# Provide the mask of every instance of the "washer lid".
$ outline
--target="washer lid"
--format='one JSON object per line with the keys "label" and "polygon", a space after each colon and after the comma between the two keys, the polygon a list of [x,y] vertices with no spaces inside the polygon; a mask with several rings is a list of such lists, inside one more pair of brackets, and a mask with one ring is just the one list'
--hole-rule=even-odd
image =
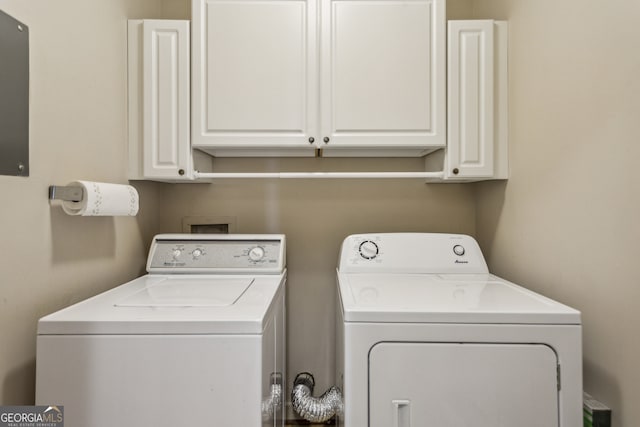
{"label": "washer lid", "polygon": [[489,274],[451,274],[447,275],[429,274],[342,274],[338,273],[340,294],[345,322],[354,322],[456,323],[563,324],[580,324],[580,312],[493,275]]}
{"label": "washer lid", "polygon": [[134,291],[115,303],[115,307],[222,307],[234,304],[256,279],[249,277],[218,279],[212,284],[212,278],[203,278],[195,276],[168,276],[154,283],[149,284],[143,288]]}
{"label": "washer lid", "polygon": [[261,334],[272,316],[276,301],[283,295],[286,271],[279,275],[240,276],[236,275],[169,275],[149,274],[44,317],[38,321],[38,335],[117,335],[152,334],[172,335],[179,334]]}

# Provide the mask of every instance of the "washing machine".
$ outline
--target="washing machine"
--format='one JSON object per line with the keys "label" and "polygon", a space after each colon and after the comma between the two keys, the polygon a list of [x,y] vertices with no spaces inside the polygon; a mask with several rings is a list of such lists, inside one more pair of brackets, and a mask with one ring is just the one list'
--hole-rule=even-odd
{"label": "washing machine", "polygon": [[581,317],[578,311],[489,273],[482,252],[474,239],[465,235],[418,233],[366,234],[348,236],[343,242],[337,272],[338,297],[337,322],[337,377],[344,394],[344,413],[338,424],[348,427],[397,427],[420,426],[456,427],[580,427],[582,423]]}
{"label": "washing machine", "polygon": [[285,235],[237,235],[163,234],[153,238],[147,264],[148,274],[99,295],[42,318],[38,323],[36,370],[36,400],[39,405],[64,405],[65,427],[213,426],[218,427],[283,426],[282,388],[285,383]]}

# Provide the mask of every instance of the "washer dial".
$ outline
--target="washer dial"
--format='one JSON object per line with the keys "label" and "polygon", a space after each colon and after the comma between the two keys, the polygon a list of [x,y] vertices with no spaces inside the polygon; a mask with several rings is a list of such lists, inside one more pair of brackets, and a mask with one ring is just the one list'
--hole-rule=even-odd
{"label": "washer dial", "polygon": [[265,251],[262,247],[256,246],[249,250],[248,257],[253,261],[260,261],[265,255]]}
{"label": "washer dial", "polygon": [[379,249],[378,245],[374,242],[369,240],[367,240],[360,243],[359,248],[359,253],[362,258],[367,259],[373,259],[377,257],[379,253]]}

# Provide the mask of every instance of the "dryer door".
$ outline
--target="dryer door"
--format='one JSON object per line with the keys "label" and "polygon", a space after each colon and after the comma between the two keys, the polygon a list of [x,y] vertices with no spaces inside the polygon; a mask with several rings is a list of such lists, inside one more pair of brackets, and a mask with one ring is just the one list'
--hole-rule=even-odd
{"label": "dryer door", "polygon": [[371,349],[369,360],[369,427],[470,427],[558,427],[558,410],[557,355],[550,347],[540,344],[417,343],[378,343]]}

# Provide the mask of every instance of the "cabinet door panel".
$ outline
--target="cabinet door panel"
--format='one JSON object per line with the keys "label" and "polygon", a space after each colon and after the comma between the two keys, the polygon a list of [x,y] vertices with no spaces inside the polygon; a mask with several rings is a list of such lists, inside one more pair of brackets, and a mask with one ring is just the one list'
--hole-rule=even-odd
{"label": "cabinet door panel", "polygon": [[315,41],[315,2],[300,0],[260,1],[232,0],[200,0],[194,2],[194,126],[194,146],[224,147],[222,148],[301,145],[307,148],[310,126],[309,119],[316,112],[313,82],[316,78]]}
{"label": "cabinet door panel", "polygon": [[404,1],[398,0],[373,1],[365,0],[326,0],[322,5],[322,53],[322,121],[323,135],[331,138],[326,148],[364,146],[381,148],[426,147],[444,146],[444,2],[437,0]]}
{"label": "cabinet door panel", "polygon": [[143,73],[144,77],[143,100],[143,150],[144,154],[143,165],[144,178],[173,179],[188,178],[191,170],[191,149],[189,141],[189,21],[145,20],[143,24]]}
{"label": "cabinet door panel", "polygon": [[300,95],[304,89],[304,49],[302,45],[304,26],[304,4],[300,2],[255,4],[244,2],[230,3],[214,2],[207,9],[208,34],[207,49],[207,128],[214,130],[302,130],[304,126],[303,114],[304,110],[303,99]]}
{"label": "cabinet door panel", "polygon": [[457,169],[457,177],[461,178],[472,177],[477,178],[493,176],[494,170],[494,21],[449,21],[449,32],[448,85],[449,89],[448,118],[448,174]]}

